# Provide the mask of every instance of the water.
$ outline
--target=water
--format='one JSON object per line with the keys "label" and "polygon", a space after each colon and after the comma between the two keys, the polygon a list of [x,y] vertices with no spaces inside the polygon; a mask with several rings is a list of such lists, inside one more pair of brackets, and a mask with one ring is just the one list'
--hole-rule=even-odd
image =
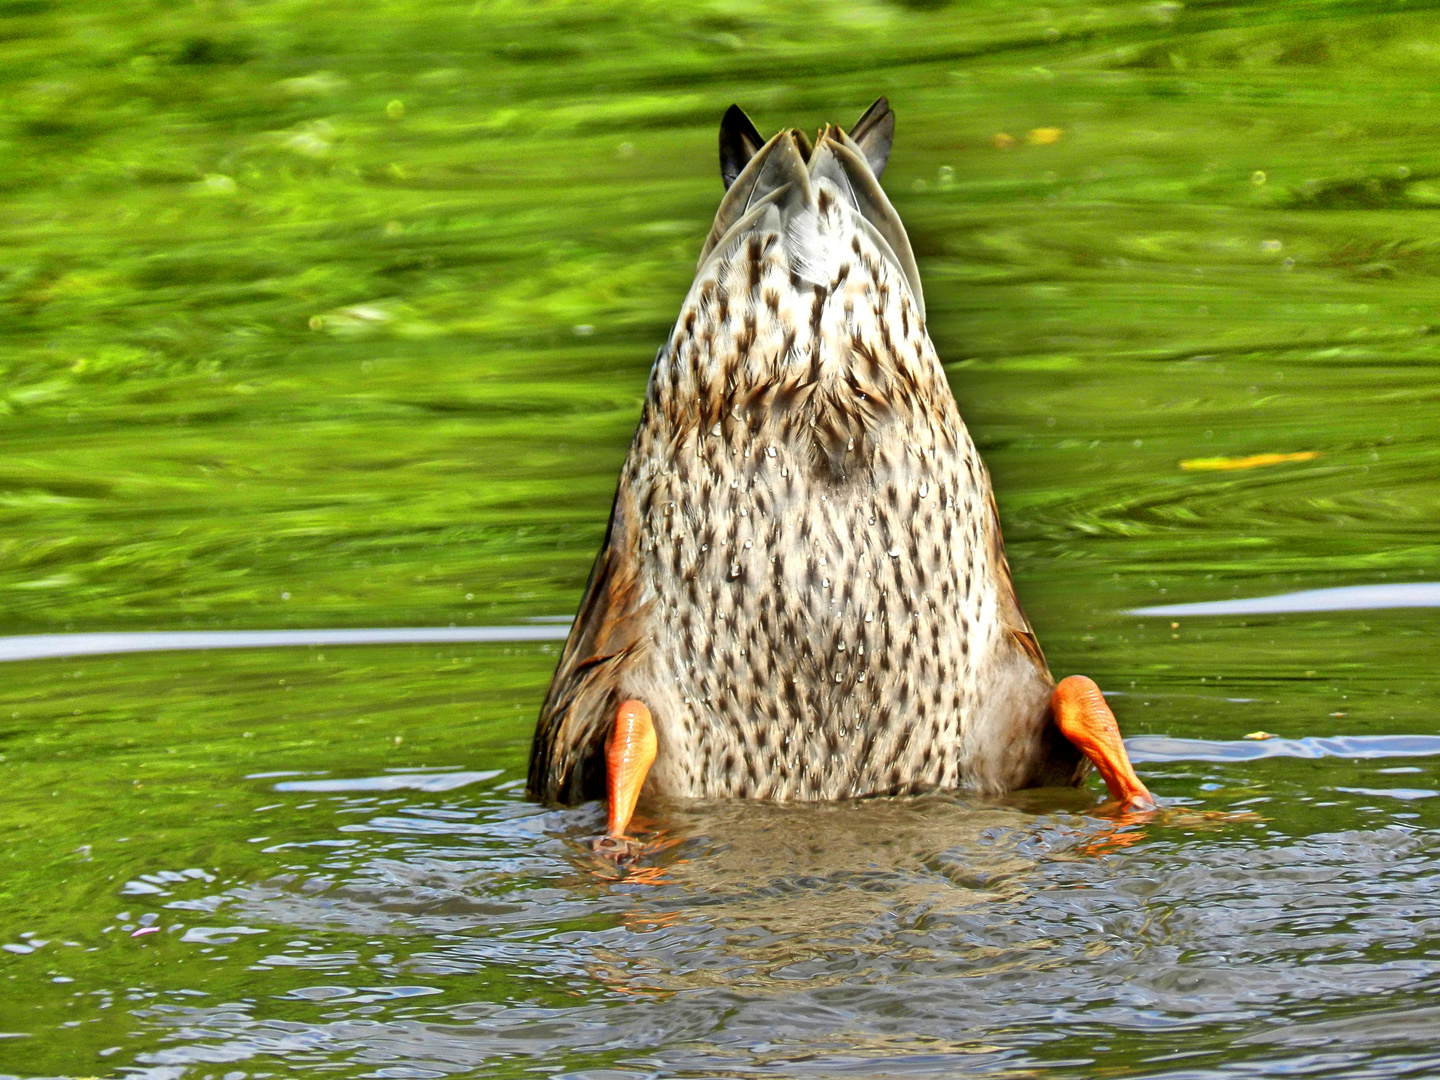
{"label": "water", "polygon": [[1278,595],[1173,605],[1156,605],[1133,609],[1130,614],[1158,616],[1284,614],[1288,613],[1377,610],[1400,608],[1425,608],[1440,607],[1440,582],[1353,586],[1310,590]]}
{"label": "water", "polygon": [[[409,6],[47,4],[5,8],[0,129],[0,633],[49,651],[0,669],[0,1075],[33,1077],[494,1076],[1425,1076],[1440,1072],[1440,819],[1433,608],[1400,606],[1439,582],[1434,206],[1440,198],[1434,83],[1440,16],[1425,4],[1077,4]],[[720,193],[713,148],[719,115],[738,100],[763,128],[849,120],[883,91],[900,118],[886,183],[915,242],[937,347],[993,476],[1019,592],[1056,674],[1089,673],[1108,691],[1162,812],[1150,819],[1106,817],[1097,787],[975,804],[944,796],[827,807],[642,805],[655,850],[624,873],[587,853],[600,808],[552,811],[522,801],[527,739],[559,647],[543,617],[575,610],[657,345],[674,314]],[[155,633],[213,648],[76,655],[80,637]],[[434,628],[444,640],[353,643],[373,629]],[[269,631],[320,634],[279,647],[219,648]],[[1294,596],[1368,588],[1363,610]]]}
{"label": "water", "polygon": [[290,646],[342,646],[372,644],[487,642],[564,641],[569,634],[569,616],[551,625],[337,629],[252,631],[160,631],[42,634],[0,637],[0,662],[44,658],[160,651],[179,651]]}

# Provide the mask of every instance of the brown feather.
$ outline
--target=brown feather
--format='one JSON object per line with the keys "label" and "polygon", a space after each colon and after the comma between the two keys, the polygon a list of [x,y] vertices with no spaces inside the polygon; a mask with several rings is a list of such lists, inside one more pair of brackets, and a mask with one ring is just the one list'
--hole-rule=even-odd
{"label": "brown feather", "polygon": [[1056,742],[1047,709],[1053,682],[1011,583],[990,483],[926,330],[919,274],[903,225],[874,175],[888,148],[894,118],[882,99],[856,127],[858,141],[828,126],[813,147],[788,129],[751,154],[738,117],[730,116],[730,163],[741,166],[722,200],[676,323],[655,361],[639,426],[622,472],[609,531],[536,729],[529,793],[550,802],[573,802],[602,792],[603,743],[621,699],[641,700],[652,713],[658,749],[646,790],[676,796],[817,800],[948,787],[991,793],[1074,776],[1075,754]]}
{"label": "brown feather", "polygon": [[623,489],[615,498],[608,530],[591,572],[581,606],[545,700],[532,744],[527,789],[529,797],[547,802],[569,805],[604,794],[604,742],[619,699],[616,689],[617,675],[636,653],[645,608],[640,601],[628,504]]}

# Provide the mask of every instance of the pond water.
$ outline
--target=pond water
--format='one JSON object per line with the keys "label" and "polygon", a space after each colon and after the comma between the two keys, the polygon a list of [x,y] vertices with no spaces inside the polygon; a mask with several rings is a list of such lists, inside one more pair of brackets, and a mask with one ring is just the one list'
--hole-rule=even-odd
{"label": "pond water", "polygon": [[[12,0],[0,36],[0,304],[0,636],[0,901],[0,1076],[212,1080],[288,1076],[1380,1077],[1440,1074],[1440,722],[1434,657],[1440,568],[1440,231],[1440,14],[1418,3],[754,4],[222,4]],[[915,241],[937,346],[995,484],[1018,590],[1057,675],[1083,671],[1108,690],[1159,814],[1107,817],[1098,786],[979,803],[942,795],[821,807],[641,804],[654,850],[623,871],[588,854],[601,809],[547,810],[522,799],[530,729],[603,527],[654,349],[674,315],[719,196],[714,129],[732,99],[762,127],[852,120],[880,92],[900,118],[886,184]]]}

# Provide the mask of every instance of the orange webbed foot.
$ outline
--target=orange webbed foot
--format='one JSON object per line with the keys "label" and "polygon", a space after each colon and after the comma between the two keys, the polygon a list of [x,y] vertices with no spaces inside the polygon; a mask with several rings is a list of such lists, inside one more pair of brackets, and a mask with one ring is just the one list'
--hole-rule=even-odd
{"label": "orange webbed foot", "polygon": [[1130,762],[1114,716],[1096,683],[1086,676],[1069,676],[1057,685],[1052,695],[1052,713],[1062,734],[1093,762],[1106,784],[1111,796],[1123,810],[1141,812],[1157,810],[1158,805],[1136,774]]}
{"label": "orange webbed foot", "polygon": [[607,835],[596,840],[594,847],[597,852],[619,858],[634,857],[637,844],[625,836],[646,778],[656,756],[657,742],[650,711],[641,701],[630,699],[620,704],[606,747],[606,777],[608,800]]}

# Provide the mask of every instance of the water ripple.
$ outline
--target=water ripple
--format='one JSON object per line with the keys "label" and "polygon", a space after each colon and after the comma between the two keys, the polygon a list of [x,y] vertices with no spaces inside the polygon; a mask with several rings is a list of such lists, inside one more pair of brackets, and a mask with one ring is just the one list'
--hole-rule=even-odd
{"label": "water ripple", "polygon": [[1335,758],[1365,759],[1440,755],[1440,736],[1418,735],[1381,735],[1377,736],[1344,736],[1291,739],[1275,737],[1262,740],[1211,740],[1174,738],[1163,736],[1138,736],[1125,740],[1127,750],[1134,761],[1144,763],[1187,761],[1234,762],[1278,757],[1295,758]]}
{"label": "water ripple", "polygon": [[1268,596],[1182,604],[1148,606],[1128,610],[1126,614],[1152,616],[1220,616],[1440,607],[1440,583],[1422,582],[1352,586],[1300,591]]}
{"label": "water ripple", "polygon": [[280,647],[434,643],[471,643],[536,642],[564,640],[569,634],[568,618],[564,625],[552,622],[507,626],[218,631],[162,631],[47,634],[0,637],[0,662],[92,655],[166,651]]}

